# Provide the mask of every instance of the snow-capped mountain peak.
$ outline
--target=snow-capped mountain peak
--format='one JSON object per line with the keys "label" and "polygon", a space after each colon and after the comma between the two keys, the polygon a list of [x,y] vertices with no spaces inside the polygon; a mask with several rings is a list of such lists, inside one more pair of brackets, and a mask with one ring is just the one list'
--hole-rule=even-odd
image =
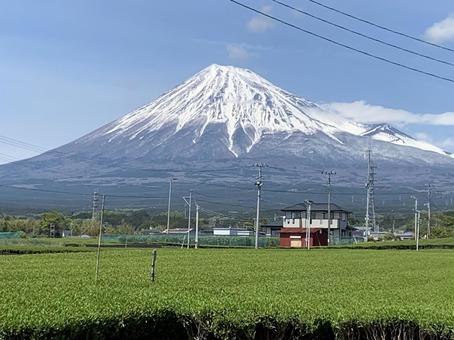
{"label": "snow-capped mountain peak", "polygon": [[352,121],[335,112],[283,90],[250,70],[231,66],[224,66],[213,64],[199,72],[178,86],[162,95],[150,104],[144,106],[107,125],[94,133],[85,137],[87,141],[100,137],[110,142],[122,140],[142,142],[154,138],[151,144],[155,147],[166,143],[180,136],[184,136],[184,140],[197,144],[216,127],[216,138],[232,154],[237,157],[248,152],[266,136],[279,133],[286,135],[301,134],[308,136],[320,135],[337,144],[343,144],[342,135],[347,134],[405,146],[409,146],[446,155],[443,150],[426,142],[418,141],[387,124],[368,125]]}
{"label": "snow-capped mountain peak", "polygon": [[233,153],[237,154],[234,140],[239,131],[247,137],[244,149],[248,151],[253,145],[259,141],[264,132],[302,132],[308,134],[323,132],[335,140],[335,133],[340,131],[334,126],[310,116],[309,112],[319,107],[315,104],[286,92],[249,70],[230,66],[211,65],[198,73],[185,82],[160,97],[152,103],[141,108],[125,116],[117,121],[104,133],[112,138],[126,135],[132,139],[139,137],[145,133],[155,131],[170,125],[174,126],[174,133],[189,127],[194,129],[194,143],[203,135],[208,125],[218,123],[225,124],[230,145],[228,147]]}

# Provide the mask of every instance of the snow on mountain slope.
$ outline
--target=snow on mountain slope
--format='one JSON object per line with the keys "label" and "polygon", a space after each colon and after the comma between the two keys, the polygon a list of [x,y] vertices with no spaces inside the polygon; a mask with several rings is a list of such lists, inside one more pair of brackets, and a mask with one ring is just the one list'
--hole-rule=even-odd
{"label": "snow on mountain slope", "polygon": [[352,121],[337,113],[301,98],[279,88],[250,70],[229,66],[211,65],[198,73],[180,85],[164,94],[150,104],[130,113],[87,137],[89,139],[106,138],[108,142],[119,141],[131,142],[135,140],[139,143],[161,130],[170,131],[164,135],[160,135],[153,143],[163,145],[180,132],[184,135],[190,135],[193,144],[197,144],[210,128],[217,124],[225,127],[226,135],[222,136],[224,129],[218,129],[218,139],[226,139],[225,147],[236,157],[248,152],[261,140],[264,135],[285,133],[289,135],[296,133],[302,133],[309,136],[319,134],[326,136],[334,143],[343,144],[341,134],[349,134],[360,137],[365,137],[402,146],[408,146],[445,155],[444,151],[437,147],[415,139],[386,124],[373,126]]}
{"label": "snow on mountain slope", "polygon": [[195,131],[193,142],[195,143],[203,134],[208,125],[221,122],[227,126],[228,136],[230,143],[229,149],[234,152],[232,148],[237,130],[242,130],[249,138],[251,142],[247,150],[260,140],[263,133],[284,132],[302,132],[310,135],[320,131],[340,143],[335,134],[341,131],[329,122],[322,122],[307,113],[318,108],[315,104],[293,95],[275,86],[263,78],[248,70],[229,66],[211,65],[174,89],[166,93],[153,102],[127,115],[115,122],[111,128],[103,133],[111,139],[126,136],[130,139],[134,139],[145,132],[150,132],[158,130],[167,125],[175,125],[175,133],[186,127],[193,127]]}
{"label": "snow on mountain slope", "polygon": [[444,151],[440,148],[429,143],[423,141],[419,141],[408,135],[394,128],[388,124],[379,124],[377,125],[373,125],[371,129],[361,134],[363,136],[368,136],[376,140],[392,143],[397,145],[408,146],[416,148],[423,150],[430,151],[445,155],[450,155]]}

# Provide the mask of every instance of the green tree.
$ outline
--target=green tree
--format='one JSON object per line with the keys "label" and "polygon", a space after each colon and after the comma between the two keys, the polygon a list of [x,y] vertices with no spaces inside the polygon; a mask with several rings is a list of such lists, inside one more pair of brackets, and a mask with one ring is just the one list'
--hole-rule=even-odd
{"label": "green tree", "polygon": [[50,235],[51,227],[55,227],[55,236],[61,236],[62,231],[67,228],[67,221],[65,217],[62,213],[55,211],[47,212],[41,214],[39,234],[44,235]]}

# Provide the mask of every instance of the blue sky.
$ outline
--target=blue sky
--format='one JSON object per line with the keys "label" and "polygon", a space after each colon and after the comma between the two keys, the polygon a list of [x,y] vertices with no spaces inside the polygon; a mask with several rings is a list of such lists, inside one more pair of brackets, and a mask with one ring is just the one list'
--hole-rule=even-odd
{"label": "blue sky", "polygon": [[[430,78],[375,61],[283,26],[264,20],[226,0],[170,1],[118,0],[10,1],[0,0],[0,134],[47,148],[53,148],[75,139],[151,101],[164,92],[212,63],[227,64],[250,68],[277,85],[317,103],[344,103],[338,107],[358,110],[355,118],[365,121],[375,121],[386,118],[406,132],[432,142],[454,153],[454,84]],[[454,48],[454,3],[450,0],[427,1],[396,0],[368,1],[366,6],[364,0],[320,0],[325,3],[374,21]],[[376,44],[291,12],[270,1],[243,0],[248,4],[318,33],[409,65],[454,78],[454,68],[438,64]],[[323,9],[306,0],[286,0],[291,4],[325,18],[411,49],[454,62],[454,54],[416,43],[347,19]],[[34,154],[0,143],[0,163],[7,155],[20,158]]]}

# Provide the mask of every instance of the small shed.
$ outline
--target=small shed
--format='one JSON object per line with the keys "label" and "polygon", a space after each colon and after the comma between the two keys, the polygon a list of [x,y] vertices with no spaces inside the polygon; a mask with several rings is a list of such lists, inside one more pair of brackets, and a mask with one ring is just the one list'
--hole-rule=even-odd
{"label": "small shed", "polygon": [[311,247],[323,246],[327,246],[328,242],[327,233],[322,230],[324,229],[316,228],[311,228],[307,231],[306,228],[282,228],[280,232],[280,247],[287,248],[303,248],[307,246],[306,239],[307,232],[310,232],[309,243]]}

